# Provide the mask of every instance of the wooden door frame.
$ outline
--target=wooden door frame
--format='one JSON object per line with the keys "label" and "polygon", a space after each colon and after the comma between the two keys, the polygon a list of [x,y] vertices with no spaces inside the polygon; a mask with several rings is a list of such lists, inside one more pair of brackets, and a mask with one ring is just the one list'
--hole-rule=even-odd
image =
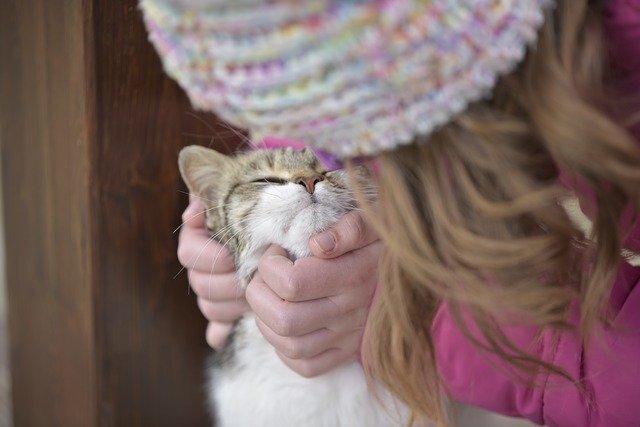
{"label": "wooden door frame", "polygon": [[0,135],[7,256],[7,285],[15,426],[195,426],[208,424],[202,392],[204,358],[209,351],[204,340],[204,324],[175,255],[180,214],[188,201],[176,167],[176,153],[187,143],[216,144],[219,148],[238,143],[212,116],[201,114],[194,118],[182,90],[162,73],[160,62],[148,41],[135,0],[118,1],[96,0],[77,1],[9,0],[0,16]]}

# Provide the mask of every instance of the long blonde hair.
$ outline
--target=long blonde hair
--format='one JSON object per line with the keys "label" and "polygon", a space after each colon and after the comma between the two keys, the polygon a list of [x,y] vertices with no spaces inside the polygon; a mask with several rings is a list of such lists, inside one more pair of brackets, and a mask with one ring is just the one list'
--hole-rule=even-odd
{"label": "long blonde hair", "polygon": [[[462,332],[484,351],[492,352],[530,378],[541,369],[563,376],[565,372],[532,356],[512,345],[498,325],[514,317],[527,324],[559,331],[570,326],[567,311],[572,300],[580,303],[580,332],[587,338],[596,322],[607,319],[607,294],[620,262],[623,233],[619,226],[622,212],[628,205],[637,214],[640,183],[640,151],[628,132],[612,118],[606,100],[604,65],[606,58],[600,23],[600,10],[585,0],[559,1],[556,10],[549,12],[538,42],[519,69],[499,82],[490,101],[479,102],[427,139],[379,156],[380,210],[369,218],[387,247],[381,260],[379,289],[368,319],[363,345],[363,360],[366,372],[406,402],[418,424],[428,419],[440,426],[451,423],[444,409],[443,386],[438,378],[431,324],[438,304],[446,300]],[[586,240],[559,204],[567,192],[559,183],[560,170],[570,182],[585,185],[594,196],[592,236]],[[469,314],[482,336],[472,336],[462,320],[462,312]]]}

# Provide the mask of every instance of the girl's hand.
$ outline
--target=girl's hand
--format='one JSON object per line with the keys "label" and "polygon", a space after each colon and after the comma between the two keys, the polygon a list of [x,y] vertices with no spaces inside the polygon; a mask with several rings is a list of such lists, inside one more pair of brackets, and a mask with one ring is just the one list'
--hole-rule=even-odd
{"label": "girl's hand", "polygon": [[178,258],[181,264],[187,269],[190,285],[198,297],[197,302],[202,313],[209,321],[206,333],[206,339],[210,346],[218,350],[224,347],[228,336],[235,320],[239,319],[248,308],[244,295],[235,278],[235,266],[233,258],[226,248],[216,241],[211,239],[204,225],[205,216],[202,204],[192,196],[191,202],[182,215],[183,225],[179,235]]}
{"label": "girl's hand", "polygon": [[283,362],[302,376],[311,377],[324,373],[343,363],[357,359],[362,335],[370,304],[377,282],[377,266],[382,247],[381,243],[357,212],[351,212],[344,217],[331,229],[310,239],[310,248],[315,256],[299,259],[295,263],[290,260],[283,249],[272,245],[261,258],[258,270],[248,287],[246,293],[247,300],[255,313],[257,325],[265,337],[275,348]]}

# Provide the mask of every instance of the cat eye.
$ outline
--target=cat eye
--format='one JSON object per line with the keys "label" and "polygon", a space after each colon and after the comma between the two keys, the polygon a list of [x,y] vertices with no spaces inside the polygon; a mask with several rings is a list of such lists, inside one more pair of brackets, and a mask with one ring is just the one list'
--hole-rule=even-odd
{"label": "cat eye", "polygon": [[266,177],[262,178],[251,181],[253,183],[268,183],[277,184],[281,185],[289,183],[287,180],[275,177]]}

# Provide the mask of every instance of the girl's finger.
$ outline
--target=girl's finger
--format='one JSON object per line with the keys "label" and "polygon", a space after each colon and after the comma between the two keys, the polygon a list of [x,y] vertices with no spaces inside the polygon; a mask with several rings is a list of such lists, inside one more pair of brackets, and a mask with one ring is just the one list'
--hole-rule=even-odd
{"label": "girl's finger", "polygon": [[282,299],[267,285],[257,275],[250,283],[246,291],[246,298],[253,311],[259,319],[278,335],[287,337],[300,336],[327,327],[331,321],[342,314],[339,307],[327,298],[310,301],[305,301],[292,303]]}
{"label": "girl's finger", "polygon": [[327,372],[345,363],[357,360],[357,356],[355,353],[347,352],[341,349],[334,348],[326,351],[314,357],[306,359],[291,359],[278,352],[277,353],[281,360],[290,368],[302,376],[309,378],[317,376]]}
{"label": "girl's finger", "polygon": [[209,322],[206,332],[206,340],[210,347],[216,350],[222,350],[226,345],[228,337],[230,334],[233,327],[232,323]]}
{"label": "girl's finger", "polygon": [[295,263],[288,259],[283,249],[276,246],[270,246],[260,260],[258,270],[271,289],[282,299],[293,302],[310,300],[341,295],[353,287],[368,285],[377,274],[377,267],[379,256],[382,250],[382,243],[377,241],[359,249],[348,253],[335,259],[327,260],[311,257],[298,259]]}
{"label": "girl's finger", "polygon": [[197,301],[198,306],[204,317],[211,321],[226,323],[232,323],[239,319],[249,308],[247,303],[243,300],[238,301],[216,302],[208,301],[202,298],[198,298]]}
{"label": "girl's finger", "polygon": [[215,274],[205,273],[193,270],[188,273],[191,289],[200,297],[212,301],[232,301],[241,299],[244,300],[244,291],[239,285],[235,273]]}
{"label": "girl's finger", "polygon": [[181,264],[186,268],[212,274],[230,273],[235,270],[234,258],[228,250],[218,242],[210,237],[206,229],[189,227],[186,226],[181,229],[179,237],[178,254],[178,258]]}
{"label": "girl's finger", "polygon": [[335,258],[349,252],[366,246],[379,239],[372,229],[365,221],[361,212],[355,211],[351,211],[342,217],[339,222],[324,232],[311,237],[309,243],[309,247],[313,254],[318,257],[328,259]]}

